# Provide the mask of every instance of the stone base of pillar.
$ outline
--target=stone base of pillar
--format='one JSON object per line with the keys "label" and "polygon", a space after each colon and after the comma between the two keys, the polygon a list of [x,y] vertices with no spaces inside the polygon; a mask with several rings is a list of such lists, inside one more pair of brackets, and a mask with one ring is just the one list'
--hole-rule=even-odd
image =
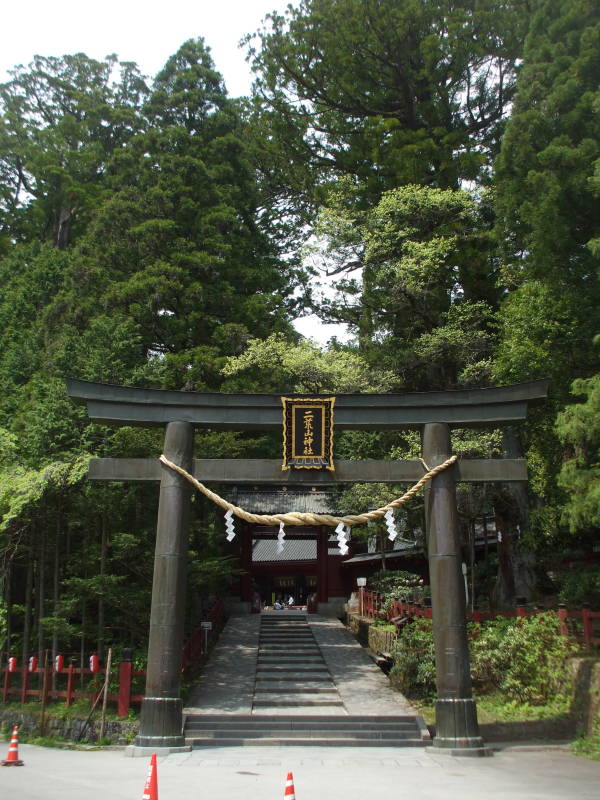
{"label": "stone base of pillar", "polygon": [[492,749],[486,746],[465,748],[461,747],[443,747],[429,746],[425,748],[425,752],[435,755],[440,755],[460,757],[490,757],[494,755]]}
{"label": "stone base of pillar", "polygon": [[479,733],[475,700],[470,698],[437,699],[435,703],[436,715],[436,734],[431,745],[436,752],[446,752],[453,755],[471,755],[475,756],[490,755],[491,751],[484,747],[484,743]]}
{"label": "stone base of pillar", "polygon": [[141,757],[148,758],[154,753],[161,756],[177,753],[192,752],[192,746],[190,745],[178,747],[167,747],[161,746],[143,747],[139,747],[135,745],[130,745],[125,747],[124,754],[127,757],[133,757],[131,758]]}
{"label": "stone base of pillar", "polygon": [[182,703],[180,698],[146,697],[142,700],[139,731],[134,743],[138,747],[169,748],[184,746]]}

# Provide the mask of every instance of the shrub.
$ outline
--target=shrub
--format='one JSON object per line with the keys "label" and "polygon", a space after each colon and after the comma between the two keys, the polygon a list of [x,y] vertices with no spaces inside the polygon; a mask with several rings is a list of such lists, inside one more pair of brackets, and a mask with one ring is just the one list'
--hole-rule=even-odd
{"label": "shrub", "polygon": [[[573,689],[573,675],[566,662],[578,648],[572,639],[561,636],[557,616],[551,612],[527,618],[499,618],[470,626],[471,675],[474,687],[481,692],[499,690],[506,700],[539,705],[571,696]],[[393,648],[394,666],[391,672],[403,692],[414,698],[430,697],[435,691],[435,669],[432,624],[428,621],[420,619],[405,627]]]}
{"label": "shrub", "polygon": [[422,578],[417,574],[401,570],[386,570],[374,574],[369,580],[369,587],[382,595],[383,602],[379,613],[386,618],[393,602],[397,600],[408,602],[413,602],[424,599],[425,594],[429,592],[429,587],[424,587]]}
{"label": "shrub", "polygon": [[559,578],[560,585],[559,596],[559,601],[571,607],[580,607],[584,602],[588,602],[595,609],[600,609],[600,571],[597,566],[586,566],[574,568],[561,574]]}
{"label": "shrub", "polygon": [[385,571],[379,571],[369,578],[369,588],[393,599],[403,600],[407,600],[411,598],[415,590],[424,585],[421,577],[417,574],[402,570],[387,570]]}
{"label": "shrub", "polygon": [[573,639],[560,634],[558,618],[550,612],[527,618],[518,618],[508,627],[499,647],[499,658],[504,660],[505,671],[499,687],[507,698],[540,705],[562,696],[571,695],[573,688],[573,673],[568,669],[567,660],[577,651],[577,646]]}
{"label": "shrub", "polygon": [[390,677],[407,696],[415,698],[430,698],[435,692],[435,660],[432,624],[430,620],[417,618],[410,624],[404,627],[393,647],[392,654],[394,665],[390,673]]}

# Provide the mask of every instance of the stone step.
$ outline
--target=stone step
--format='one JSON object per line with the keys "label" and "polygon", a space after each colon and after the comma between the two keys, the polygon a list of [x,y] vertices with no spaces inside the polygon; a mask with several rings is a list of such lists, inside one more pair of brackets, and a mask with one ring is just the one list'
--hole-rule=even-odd
{"label": "stone step", "polygon": [[291,636],[287,634],[285,635],[272,635],[261,635],[259,639],[260,644],[266,643],[285,644],[291,643],[306,644],[317,644],[313,636]]}
{"label": "stone step", "polygon": [[330,673],[325,670],[314,672],[303,672],[295,670],[291,670],[283,672],[278,672],[267,669],[260,668],[256,673],[255,678],[257,682],[279,682],[291,685],[295,683],[306,681],[315,682],[325,682],[332,684],[332,677]]}
{"label": "stone step", "polygon": [[268,657],[262,658],[257,661],[256,669],[262,671],[268,671],[271,667],[279,665],[289,671],[292,671],[303,666],[310,670],[309,668],[326,669],[326,665],[323,659],[317,657],[309,659],[277,658]]}
{"label": "stone step", "polygon": [[271,682],[275,681],[287,683],[299,682],[331,682],[331,675],[325,670],[320,672],[296,671],[280,672],[282,671],[257,671],[256,676],[256,682]]}
{"label": "stone step", "polygon": [[328,668],[325,666],[325,662],[321,659],[321,663],[312,663],[305,664],[304,661],[300,662],[292,662],[289,664],[282,663],[280,659],[275,659],[273,665],[261,667],[260,665],[257,669],[263,671],[263,672],[269,670],[284,672],[328,672]]}
{"label": "stone step", "polygon": [[265,621],[264,619],[261,623],[260,630],[283,628],[303,630],[310,630],[310,626],[306,621],[300,620],[289,620],[287,621],[279,619],[280,620]]}
{"label": "stone step", "polygon": [[263,626],[260,628],[259,635],[313,635],[312,631],[308,625],[300,627],[300,626],[281,625],[279,626]]}
{"label": "stone step", "polygon": [[255,692],[253,703],[253,707],[293,707],[336,706],[343,707],[342,701],[339,697],[336,692],[329,696],[325,695],[321,696],[307,693],[296,694],[292,695],[288,694],[267,693]]}
{"label": "stone step", "polygon": [[288,659],[274,658],[267,658],[265,663],[264,659],[259,660],[264,662],[264,666],[258,664],[257,669],[263,670],[271,669],[280,670],[284,672],[291,672],[298,670],[308,672],[321,672],[327,669],[325,662],[322,658],[317,659],[313,658],[310,661],[303,658],[298,660],[292,659],[288,662]]}
{"label": "stone step", "polygon": [[288,661],[291,663],[312,663],[316,660],[324,663],[324,659],[320,651],[307,653],[294,651],[264,651],[261,649],[258,654],[258,660],[263,660],[275,662],[279,661],[283,662]]}
{"label": "stone step", "polygon": [[321,651],[320,647],[316,644],[298,644],[295,642],[292,644],[272,644],[259,642],[258,649],[259,653],[312,653],[320,653]]}
{"label": "stone step", "polygon": [[396,727],[416,726],[416,720],[414,716],[407,715],[387,716],[344,715],[335,719],[317,714],[313,714],[300,718],[296,717],[287,719],[278,715],[262,715],[258,720],[253,714],[192,714],[186,715],[186,727],[193,725],[228,728],[233,726],[248,728],[255,726],[260,727],[268,724],[271,727],[284,727],[290,729],[311,729],[332,727],[347,728],[359,728],[367,730],[381,730]]}
{"label": "stone step", "polygon": [[288,739],[349,739],[367,741],[374,740],[382,744],[389,744],[390,740],[396,741],[417,738],[417,733],[415,728],[405,731],[391,732],[385,736],[377,736],[372,732],[364,731],[342,730],[331,729],[327,731],[309,730],[283,731],[279,729],[267,728],[260,730],[255,730],[244,728],[232,728],[226,731],[220,730],[186,731],[186,738],[197,738],[214,739],[218,738],[261,739],[283,738]]}
{"label": "stone step", "polygon": [[328,693],[337,694],[337,690],[330,681],[317,683],[313,682],[287,681],[261,681],[255,688],[255,695],[265,693],[284,693],[292,695],[305,693],[308,694],[321,694]]}
{"label": "stone step", "polygon": [[[341,724],[328,726],[290,728],[286,725],[278,726],[272,722],[259,723],[255,726],[238,724],[227,727],[213,725],[199,726],[186,726],[185,731],[186,735],[214,737],[219,735],[226,736],[238,735],[243,738],[273,736],[284,736],[288,738],[317,737],[324,738],[329,735],[338,737],[353,736],[357,738],[367,738],[386,739],[416,736],[418,730],[415,725],[400,726],[383,731],[359,728],[355,726],[345,727]],[[339,718],[342,723],[343,718]]]}
{"label": "stone step", "polygon": [[301,641],[295,640],[283,641],[269,641],[259,640],[259,648],[264,649],[268,648],[273,649],[283,650],[291,648],[295,650],[314,649],[319,650],[319,645],[313,640]]}
{"label": "stone step", "polygon": [[280,658],[271,656],[267,656],[258,659],[257,664],[257,669],[265,670],[273,666],[278,665],[292,670],[303,665],[309,668],[314,667],[321,668],[327,668],[322,657],[296,658],[284,657]]}
{"label": "stone step", "polygon": [[246,738],[224,737],[213,738],[203,737],[185,737],[186,745],[194,747],[223,746],[317,746],[380,747],[422,747],[426,744],[419,738],[404,738],[381,740],[364,738],[307,738],[297,739],[285,737],[275,738]]}
{"label": "stone step", "polygon": [[312,630],[307,626],[300,628],[297,627],[293,628],[289,626],[277,626],[265,627],[263,626],[259,632],[260,636],[266,635],[275,636],[279,635],[288,636],[313,636]]}

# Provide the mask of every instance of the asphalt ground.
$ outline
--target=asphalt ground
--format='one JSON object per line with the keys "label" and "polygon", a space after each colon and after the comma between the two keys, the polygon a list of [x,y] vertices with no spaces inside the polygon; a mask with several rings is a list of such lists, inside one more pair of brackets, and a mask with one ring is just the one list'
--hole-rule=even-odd
{"label": "asphalt ground", "polygon": [[[523,747],[506,747],[490,758],[459,758],[428,753],[420,748],[253,747],[208,748],[158,757],[158,800],[282,800],[287,772],[293,772],[296,800],[487,800],[598,800],[600,796],[600,763],[574,756],[564,749],[552,748],[531,750]],[[122,750],[74,751],[20,744],[18,753],[26,766],[0,768],[0,799],[8,800],[141,800],[149,762],[149,758],[126,758]]]}

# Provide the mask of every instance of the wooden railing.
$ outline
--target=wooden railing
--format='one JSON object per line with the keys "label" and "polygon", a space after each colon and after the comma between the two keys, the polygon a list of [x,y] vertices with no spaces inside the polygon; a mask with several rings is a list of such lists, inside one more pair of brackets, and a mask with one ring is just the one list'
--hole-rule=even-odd
{"label": "wooden railing", "polygon": [[[2,702],[6,703],[15,700],[23,704],[35,698],[45,705],[48,701],[64,699],[67,706],[79,699],[95,700],[104,683],[106,675],[105,669],[78,668],[71,662],[66,667],[58,669],[56,663],[49,662],[44,666],[38,666],[35,659],[18,668],[14,659],[9,659],[5,665],[2,686]],[[108,701],[116,703],[118,716],[127,716],[130,706],[141,701],[143,696],[132,692],[134,678],[145,675],[145,670],[135,670],[131,661],[124,661],[119,664],[118,673],[118,694],[110,693],[107,696]]]}
{"label": "wooden railing", "polygon": [[[90,657],[90,668],[74,667],[74,660],[60,656],[53,662],[40,667],[35,656],[19,667],[15,657],[4,657],[1,697],[3,704],[15,699],[22,704],[34,698],[45,704],[51,700],[65,700],[67,707],[79,699],[95,700],[105,681],[107,671],[99,665],[97,656],[93,653]],[[217,601],[200,625],[191,635],[184,645],[182,659],[182,672],[187,671],[207,650],[208,644],[219,627],[223,616],[223,601]],[[124,649],[124,657],[118,666],[118,678],[117,693],[108,693],[107,700],[116,704],[118,717],[126,717],[132,705],[141,702],[143,695],[135,692],[135,679],[146,675],[146,670],[135,670],[130,651]]]}
{"label": "wooden railing", "polygon": [[[359,615],[368,619],[383,618],[392,621],[417,617],[432,619],[432,610],[429,604],[425,603],[419,604],[400,601],[394,601],[389,604],[385,613],[382,610],[385,605],[384,598],[379,593],[359,587]],[[559,604],[556,612],[560,623],[561,634],[572,636],[580,641],[588,648],[595,644],[600,644],[600,636],[595,635],[594,626],[594,620],[600,620],[600,612],[594,611],[585,606],[579,611],[569,611],[566,606]],[[476,610],[468,612],[466,616],[469,621],[481,622],[498,617],[527,617],[542,613],[545,609],[536,608],[532,610],[523,605],[517,605],[512,611],[495,612]]]}

